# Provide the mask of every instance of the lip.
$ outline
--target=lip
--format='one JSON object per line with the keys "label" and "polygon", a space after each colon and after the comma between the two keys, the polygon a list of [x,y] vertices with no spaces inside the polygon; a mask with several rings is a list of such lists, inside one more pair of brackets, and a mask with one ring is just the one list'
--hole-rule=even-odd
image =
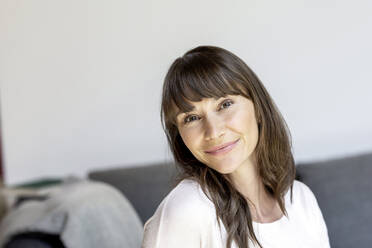
{"label": "lip", "polygon": [[228,152],[228,151],[232,150],[240,139],[235,140],[237,141],[228,142],[221,145],[217,146],[205,151],[206,153],[210,154],[215,155]]}

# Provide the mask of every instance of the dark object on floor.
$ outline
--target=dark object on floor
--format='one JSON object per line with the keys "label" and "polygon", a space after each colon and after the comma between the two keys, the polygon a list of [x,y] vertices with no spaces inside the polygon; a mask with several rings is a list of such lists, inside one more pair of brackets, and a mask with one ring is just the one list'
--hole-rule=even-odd
{"label": "dark object on floor", "polygon": [[65,248],[59,237],[59,235],[48,234],[44,233],[30,232],[31,233],[27,233],[14,236],[5,246],[4,248]]}

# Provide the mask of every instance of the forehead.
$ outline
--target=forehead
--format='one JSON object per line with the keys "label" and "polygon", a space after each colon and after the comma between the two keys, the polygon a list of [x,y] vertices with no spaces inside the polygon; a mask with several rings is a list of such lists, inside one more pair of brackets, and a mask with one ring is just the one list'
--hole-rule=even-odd
{"label": "forehead", "polygon": [[185,103],[190,107],[186,109],[180,109],[176,107],[178,113],[182,113],[191,111],[202,106],[205,106],[218,102],[219,100],[224,98],[228,96],[223,96],[221,97],[216,97],[202,98],[201,100],[197,101],[193,101],[185,99]]}

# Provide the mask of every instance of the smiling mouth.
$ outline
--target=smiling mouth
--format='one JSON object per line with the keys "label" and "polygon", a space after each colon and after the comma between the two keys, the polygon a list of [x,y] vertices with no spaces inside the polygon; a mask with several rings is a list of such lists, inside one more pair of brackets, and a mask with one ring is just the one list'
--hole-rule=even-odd
{"label": "smiling mouth", "polygon": [[235,141],[226,143],[220,146],[215,147],[209,150],[205,151],[205,153],[213,155],[225,154],[226,153],[233,149],[240,139],[238,139]]}

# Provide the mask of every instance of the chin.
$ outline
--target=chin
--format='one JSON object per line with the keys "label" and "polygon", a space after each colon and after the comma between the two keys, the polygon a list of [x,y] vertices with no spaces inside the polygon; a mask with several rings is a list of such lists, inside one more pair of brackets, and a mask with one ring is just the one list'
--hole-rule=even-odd
{"label": "chin", "polygon": [[217,171],[221,174],[224,174],[225,175],[233,173],[235,170],[221,170]]}
{"label": "chin", "polygon": [[222,166],[215,167],[217,166],[210,167],[212,168],[216,171],[220,173],[221,174],[228,174],[233,173],[236,169],[235,165],[234,167],[233,167],[221,165]]}

